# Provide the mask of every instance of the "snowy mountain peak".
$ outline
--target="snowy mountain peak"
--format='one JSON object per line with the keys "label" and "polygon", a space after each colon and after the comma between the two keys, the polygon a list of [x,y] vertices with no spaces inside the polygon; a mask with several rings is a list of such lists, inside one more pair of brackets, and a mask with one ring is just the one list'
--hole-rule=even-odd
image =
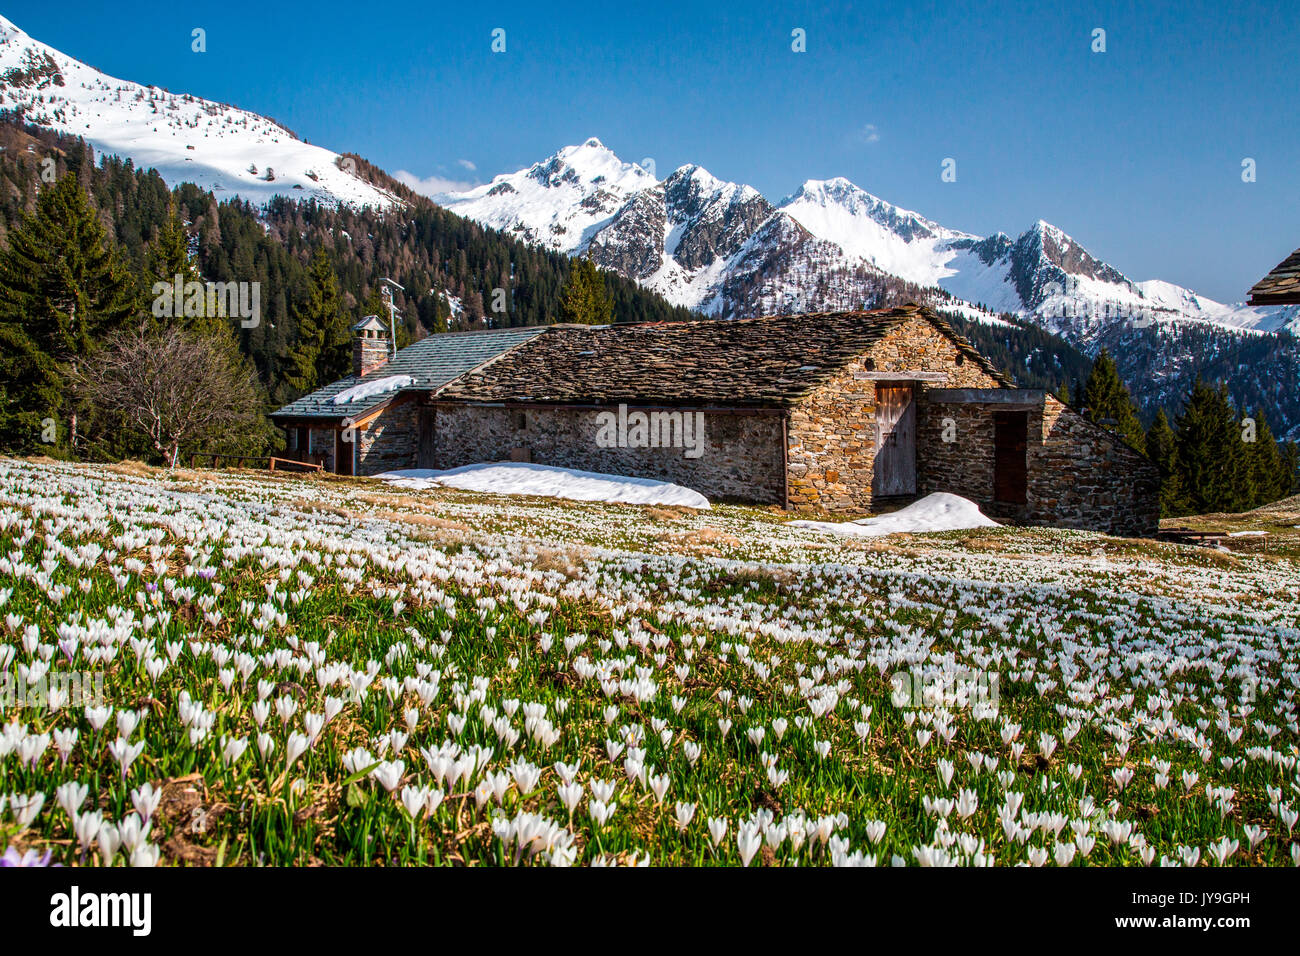
{"label": "snowy mountain peak", "polygon": [[489,183],[461,192],[443,194],[434,197],[441,205],[491,227],[506,230],[520,238],[571,254],[586,245],[598,229],[605,225],[632,196],[656,185],[655,177],[638,165],[624,161],[594,136],[580,144],[563,147],[548,158],[525,169],[497,176]]}
{"label": "snowy mountain peak", "polygon": [[839,207],[850,216],[868,218],[894,232],[907,242],[920,238],[946,239],[969,238],[968,234],[948,229],[914,212],[894,205],[862,189],[844,177],[835,177],[825,180],[807,180],[797,192],[781,201],[779,208],[787,209],[817,206],[824,208]]}
{"label": "snowy mountain peak", "polygon": [[1026,257],[1035,256],[1045,265],[1055,266],[1070,276],[1084,277],[1127,287],[1133,286],[1128,278],[1108,264],[1096,258],[1081,245],[1059,228],[1040,219],[1018,239],[1016,244]]}
{"label": "snowy mountain peak", "polygon": [[687,164],[674,171],[663,183],[665,194],[672,214],[681,219],[697,215],[709,204],[762,203],[766,208],[765,215],[771,208],[758,191],[749,186],[720,180],[702,167],[694,164]]}
{"label": "snowy mountain peak", "polygon": [[564,147],[546,160],[535,165],[533,169],[546,167],[570,170],[578,180],[588,182],[631,177],[636,180],[647,180],[653,183],[653,178],[636,164],[624,162],[598,139],[592,136],[581,144]]}
{"label": "snowy mountain peak", "polygon": [[220,200],[237,196],[259,205],[276,196],[334,204],[387,207],[399,202],[394,196],[359,178],[351,161],[329,150],[299,141],[292,132],[263,116],[222,104],[110,77],[28,36],[12,22],[0,16],[0,109],[19,112],[29,123],[84,138],[101,154],[130,157],[139,168],[155,168],[171,186],[187,181],[214,192]]}

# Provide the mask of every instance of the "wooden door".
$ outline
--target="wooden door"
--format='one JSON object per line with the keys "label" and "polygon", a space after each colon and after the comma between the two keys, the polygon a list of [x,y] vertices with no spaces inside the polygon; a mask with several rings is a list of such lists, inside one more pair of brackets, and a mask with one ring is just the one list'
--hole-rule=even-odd
{"label": "wooden door", "polygon": [[1023,411],[995,411],[994,416],[994,500],[1001,503],[1022,504],[1027,503],[1027,441],[1028,413]]}
{"label": "wooden door", "polygon": [[877,446],[873,482],[873,495],[885,497],[916,494],[916,411],[913,388],[910,384],[888,385],[881,383],[876,388]]}
{"label": "wooden door", "polygon": [[335,429],[334,465],[336,473],[342,475],[354,475],[354,450],[356,443],[359,439],[359,429]]}
{"label": "wooden door", "polygon": [[435,457],[435,410],[431,408],[420,408],[418,415],[418,434],[417,467],[421,469],[433,469]]}

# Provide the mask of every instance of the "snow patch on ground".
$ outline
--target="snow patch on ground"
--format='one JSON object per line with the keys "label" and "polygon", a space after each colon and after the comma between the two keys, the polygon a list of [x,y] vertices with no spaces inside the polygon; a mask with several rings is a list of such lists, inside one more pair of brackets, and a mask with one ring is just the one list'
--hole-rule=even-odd
{"label": "snow patch on ground", "polygon": [[333,399],[334,404],[340,405],[363,400],[411,386],[414,380],[410,375],[394,375],[357,384],[335,395]]}
{"label": "snow patch on ground", "polygon": [[871,537],[899,533],[919,533],[999,526],[983,514],[975,503],[959,496],[947,493],[934,493],[896,512],[849,522],[839,523],[802,520],[788,523],[794,526],[858,537]]}
{"label": "snow patch on ground", "polygon": [[472,491],[511,495],[529,495],[564,498],[573,500],[654,505],[677,505],[701,509],[710,509],[710,503],[703,495],[683,486],[651,479],[604,474],[529,463],[497,462],[470,465],[443,471],[420,469],[394,471],[375,476],[397,487],[417,490],[440,486]]}

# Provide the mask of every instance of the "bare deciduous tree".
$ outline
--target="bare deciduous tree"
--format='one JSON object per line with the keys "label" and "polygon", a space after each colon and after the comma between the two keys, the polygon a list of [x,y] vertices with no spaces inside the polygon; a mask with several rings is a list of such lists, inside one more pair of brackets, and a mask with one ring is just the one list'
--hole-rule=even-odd
{"label": "bare deciduous tree", "polygon": [[75,376],[78,389],[89,402],[138,426],[173,469],[176,465],[182,446],[199,440],[216,443],[237,440],[258,426],[259,407],[255,372],[235,349],[217,337],[174,327],[151,329],[143,327],[117,333],[81,365]]}

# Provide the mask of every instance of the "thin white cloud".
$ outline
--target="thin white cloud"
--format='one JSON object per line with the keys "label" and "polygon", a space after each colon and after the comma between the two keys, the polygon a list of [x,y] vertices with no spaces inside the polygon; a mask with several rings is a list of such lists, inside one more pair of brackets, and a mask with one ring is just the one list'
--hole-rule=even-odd
{"label": "thin white cloud", "polygon": [[452,179],[434,175],[426,177],[421,177],[406,170],[398,170],[393,173],[394,178],[421,195],[435,198],[444,193],[465,191],[474,187],[476,183]]}
{"label": "thin white cloud", "polygon": [[868,144],[878,142],[881,137],[877,128],[874,124],[866,124],[859,132],[859,139],[864,143]]}
{"label": "thin white cloud", "polygon": [[457,164],[469,171],[473,172],[477,170],[476,166],[471,160],[461,158],[457,160]]}

